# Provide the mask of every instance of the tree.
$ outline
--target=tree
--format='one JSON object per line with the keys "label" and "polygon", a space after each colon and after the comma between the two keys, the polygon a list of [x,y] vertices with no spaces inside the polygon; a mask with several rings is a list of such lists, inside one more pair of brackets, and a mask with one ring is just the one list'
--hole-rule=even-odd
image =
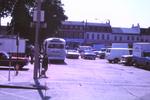
{"label": "tree", "polygon": [[[57,31],[60,26],[61,26],[61,22],[67,19],[67,16],[64,15],[64,11],[62,7],[63,5],[60,0],[45,0],[42,4],[42,5],[41,9],[45,11],[45,20],[47,21],[45,21],[47,25],[47,27],[45,31],[41,32],[40,37],[40,38],[44,39],[48,37],[57,36]],[[46,35],[43,35],[44,34]]]}
{"label": "tree", "polygon": [[29,39],[27,38],[29,38],[28,34],[30,31],[30,23],[32,20],[32,18],[30,12],[29,13],[30,9],[34,6],[34,0],[0,0],[0,17],[6,17],[10,16],[12,17],[11,22],[7,29],[8,29],[7,32],[8,30],[8,34],[13,34],[15,35],[19,33],[20,37],[25,38]]}
{"label": "tree", "polygon": [[12,17],[11,24],[14,30],[13,29],[14,33],[14,34],[18,34],[18,32],[20,36],[25,38],[29,38],[30,28],[30,22],[32,21],[32,17],[31,16],[28,8],[24,0],[18,0],[15,5],[12,11],[11,16]]}
{"label": "tree", "polygon": [[[13,30],[13,34],[18,34],[19,32],[20,37],[22,37],[28,39],[33,43],[34,42],[35,32],[33,28],[31,32],[31,28],[30,25],[32,21],[33,9],[37,8],[36,7],[36,0],[0,0],[0,17],[9,16],[13,17],[12,18],[10,25],[10,29]],[[44,41],[42,40],[44,39],[51,36],[54,36],[58,28],[61,24],[61,22],[67,19],[67,16],[64,15],[64,11],[62,7],[61,1],[59,0],[44,0],[44,1],[41,8],[45,11],[45,21],[47,25],[47,28],[42,30],[40,33],[40,42]]]}

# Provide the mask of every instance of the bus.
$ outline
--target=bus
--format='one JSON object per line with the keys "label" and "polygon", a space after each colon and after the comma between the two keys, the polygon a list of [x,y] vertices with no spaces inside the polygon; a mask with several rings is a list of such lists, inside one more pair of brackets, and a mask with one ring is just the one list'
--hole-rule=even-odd
{"label": "bus", "polygon": [[54,60],[63,61],[63,63],[66,57],[66,48],[65,50],[66,41],[65,40],[61,38],[57,38],[53,37],[54,38],[49,38],[45,39],[43,44],[44,50],[44,51],[47,55],[49,60]]}

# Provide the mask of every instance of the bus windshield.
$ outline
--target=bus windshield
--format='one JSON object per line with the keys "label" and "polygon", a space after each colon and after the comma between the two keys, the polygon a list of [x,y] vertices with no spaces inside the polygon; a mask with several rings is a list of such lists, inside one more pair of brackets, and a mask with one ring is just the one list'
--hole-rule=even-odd
{"label": "bus windshield", "polygon": [[63,49],[64,48],[64,44],[50,44],[49,43],[48,48],[52,48]]}

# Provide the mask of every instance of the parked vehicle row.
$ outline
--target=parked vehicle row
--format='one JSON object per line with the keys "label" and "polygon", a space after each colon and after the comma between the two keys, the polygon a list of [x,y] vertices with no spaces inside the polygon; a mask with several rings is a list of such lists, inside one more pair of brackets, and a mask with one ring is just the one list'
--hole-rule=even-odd
{"label": "parked vehicle row", "polygon": [[121,63],[125,65],[127,65],[134,66],[139,68],[150,69],[150,43],[134,43],[133,46],[133,51],[132,55],[122,55],[121,59]]}
{"label": "parked vehicle row", "polygon": [[75,50],[67,50],[66,53],[66,58],[77,59],[80,57],[84,59],[88,59],[95,60],[96,58],[96,54],[91,50],[83,50],[83,51],[79,53],[79,51]]}
{"label": "parked vehicle row", "polygon": [[[113,44],[111,48],[108,48],[104,50],[97,51],[92,49],[88,46],[84,46],[83,45],[82,50],[78,51],[78,57],[80,57],[84,59],[93,59],[93,60],[97,58],[104,59],[108,60],[109,63],[119,63],[129,66],[134,66],[143,68],[150,69],[150,43],[133,43],[133,47],[131,48],[129,48],[127,44],[123,43],[125,44],[120,43],[116,43],[114,44]],[[74,54],[72,55],[72,59],[74,57],[73,55],[76,55]],[[69,58],[68,55],[67,57]],[[69,53],[68,54],[69,56]]]}

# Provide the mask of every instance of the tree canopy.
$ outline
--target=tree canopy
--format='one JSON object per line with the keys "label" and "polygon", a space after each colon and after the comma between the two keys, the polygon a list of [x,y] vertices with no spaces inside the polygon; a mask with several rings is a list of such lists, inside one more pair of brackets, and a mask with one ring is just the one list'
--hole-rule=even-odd
{"label": "tree canopy", "polygon": [[[8,29],[9,29],[12,31],[8,34],[18,34],[19,32],[20,37],[28,39],[32,43],[34,42],[35,32],[34,30],[35,26],[31,27],[31,23],[33,23],[33,11],[36,7],[36,1],[38,0],[0,0],[0,17],[5,17],[10,16],[12,17],[10,25]],[[46,38],[54,35],[61,24],[61,22],[67,19],[67,16],[65,15],[64,14],[63,6],[60,0],[43,0],[41,7],[41,9],[45,11],[45,22],[47,26],[45,29],[41,29],[40,34],[39,33],[41,42]]]}

